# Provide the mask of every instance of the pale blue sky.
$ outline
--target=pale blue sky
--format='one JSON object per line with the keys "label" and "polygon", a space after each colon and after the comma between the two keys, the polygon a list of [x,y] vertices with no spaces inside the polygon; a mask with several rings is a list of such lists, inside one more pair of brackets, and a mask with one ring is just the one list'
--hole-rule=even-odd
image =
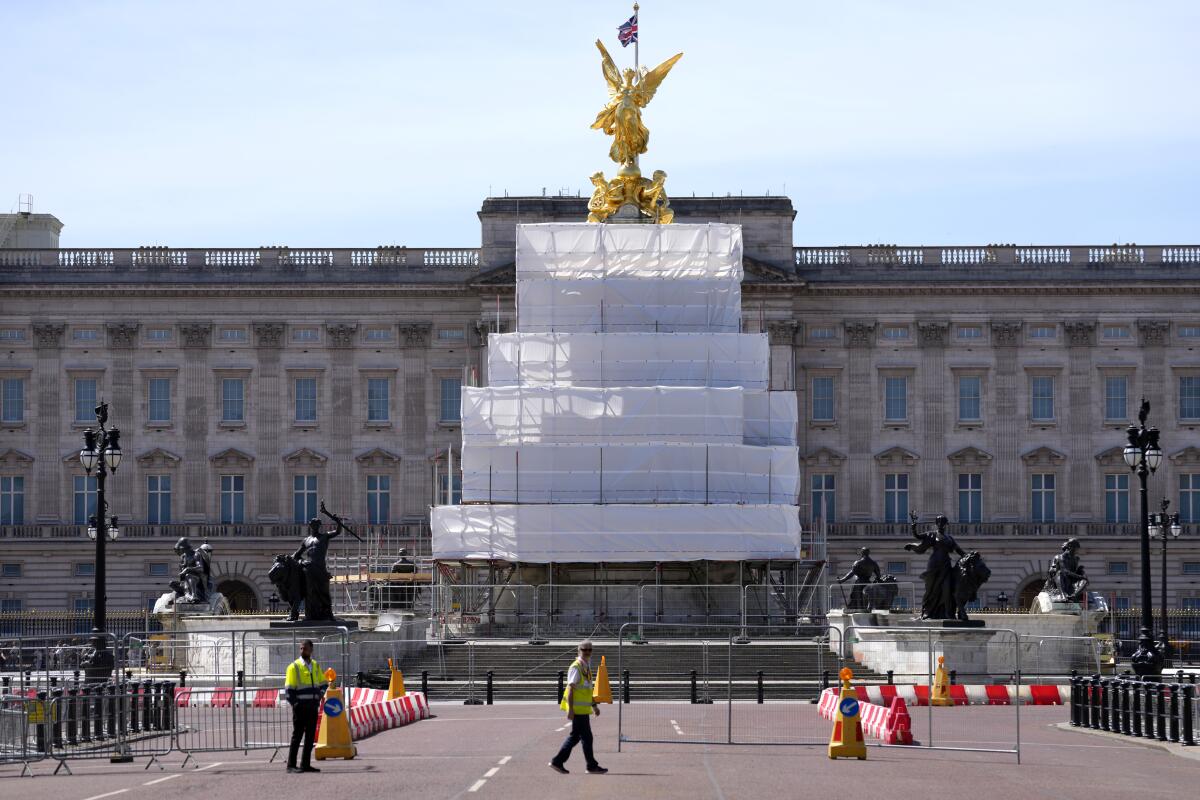
{"label": "pale blue sky", "polygon": [[[619,61],[633,58],[614,38],[631,5],[607,0],[499,2],[221,2],[0,0],[0,48],[6,70],[0,102],[0,210],[8,210],[22,191],[65,222],[63,246],[477,245],[477,211],[484,196],[585,190],[595,169],[612,170],[606,137],[587,127],[607,97],[593,40],[601,36]],[[796,244],[1200,242],[1200,97],[1200,3],[1069,0],[1003,2],[729,2],[646,0],[642,4],[642,62],[654,64],[680,50],[685,53],[645,113],[652,140],[642,168],[667,170],[672,195],[788,193],[797,207]]]}

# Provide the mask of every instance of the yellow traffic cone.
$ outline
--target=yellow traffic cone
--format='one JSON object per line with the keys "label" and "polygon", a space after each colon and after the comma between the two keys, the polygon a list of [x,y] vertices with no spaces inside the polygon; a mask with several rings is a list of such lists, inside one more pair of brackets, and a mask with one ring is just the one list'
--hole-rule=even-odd
{"label": "yellow traffic cone", "polygon": [[933,688],[931,688],[930,701],[931,705],[936,706],[953,706],[955,701],[950,697],[948,688],[949,684],[948,673],[945,667],[944,662],[945,658],[944,655],[939,655],[937,659],[937,669],[935,675]]}
{"label": "yellow traffic cone", "polygon": [[349,710],[344,703],[342,689],[335,686],[336,672],[331,667],[324,672],[329,685],[322,702],[323,714],[313,754],[317,760],[340,758],[347,760],[353,759],[356,755],[356,748],[353,742],[348,721]]}
{"label": "yellow traffic cone", "polygon": [[392,659],[388,660],[390,672],[391,672],[387,697],[388,701],[405,696],[406,692],[402,672],[394,667]]}
{"label": "yellow traffic cone", "polygon": [[593,702],[610,704],[613,702],[611,688],[604,656],[602,656],[600,665],[597,670],[593,692]]}
{"label": "yellow traffic cone", "polygon": [[828,755],[830,759],[855,757],[860,760],[866,760],[866,750],[863,738],[859,701],[855,692],[851,687],[852,671],[848,668],[843,668],[839,674],[842,684],[835,719],[834,727],[828,747]]}

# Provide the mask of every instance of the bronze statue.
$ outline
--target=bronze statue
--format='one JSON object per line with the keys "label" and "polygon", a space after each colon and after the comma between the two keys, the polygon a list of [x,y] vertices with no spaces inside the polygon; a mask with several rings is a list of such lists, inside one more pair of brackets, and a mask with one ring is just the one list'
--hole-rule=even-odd
{"label": "bronze statue", "polygon": [[867,604],[867,611],[890,610],[895,602],[899,587],[894,576],[889,574],[884,574],[878,582],[870,584],[864,587],[863,591]]}
{"label": "bronze statue", "polygon": [[304,576],[303,569],[297,560],[291,555],[276,555],[273,564],[268,573],[268,578],[275,587],[281,600],[288,605],[289,609],[287,620],[291,622],[299,621],[301,607],[305,597]]}
{"label": "bronze statue", "polygon": [[954,578],[954,566],[951,561],[951,554],[966,555],[946,529],[949,521],[945,515],[938,515],[935,520],[936,530],[932,533],[919,533],[917,522],[917,511],[910,514],[912,536],[919,541],[904,545],[905,550],[919,554],[930,551],[926,569],[921,575],[925,585],[921,608],[921,619],[955,619]]}
{"label": "bronze statue", "polygon": [[1089,581],[1077,554],[1081,544],[1077,538],[1070,538],[1061,546],[1059,554],[1052,558],[1048,568],[1045,589],[1051,600],[1058,602],[1078,603],[1083,601]]}
{"label": "bronze statue", "polygon": [[954,617],[964,622],[969,620],[966,610],[967,606],[978,598],[978,588],[989,579],[991,572],[984,562],[982,557],[977,551],[971,551],[964,556],[956,563],[954,571]]}
{"label": "bronze statue", "polygon": [[837,579],[837,583],[841,584],[853,577],[855,580],[849,600],[846,604],[846,610],[867,610],[868,606],[863,590],[873,581],[881,581],[881,574],[877,563],[871,558],[869,549],[864,547],[859,550],[860,556],[851,566],[850,570],[844,575]]}
{"label": "bronze statue", "polygon": [[180,569],[177,580],[169,584],[174,591],[176,601],[190,604],[205,603],[209,600],[208,579],[206,575],[206,562],[203,556],[193,548],[189,540],[184,536],[177,541],[174,550],[180,557]]}

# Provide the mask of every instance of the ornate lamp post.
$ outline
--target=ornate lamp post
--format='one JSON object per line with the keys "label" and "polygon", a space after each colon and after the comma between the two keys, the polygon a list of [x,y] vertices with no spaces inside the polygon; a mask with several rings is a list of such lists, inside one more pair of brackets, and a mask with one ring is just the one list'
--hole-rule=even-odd
{"label": "ornate lamp post", "polygon": [[1147,428],[1145,424],[1151,404],[1143,398],[1138,416],[1139,426],[1132,425],[1127,429],[1128,443],[1122,452],[1126,463],[1139,478],[1141,561],[1141,625],[1137,649],[1131,659],[1134,672],[1139,676],[1160,675],[1163,663],[1163,652],[1155,644],[1152,637],[1153,621],[1150,568],[1149,515],[1147,493],[1147,483],[1149,475],[1156,471],[1162,460],[1162,450],[1159,444],[1159,430],[1153,427]]}
{"label": "ornate lamp post", "polygon": [[122,458],[118,429],[106,427],[108,416],[108,404],[101,402],[95,410],[99,430],[89,428],[84,431],[84,446],[80,453],[80,460],[88,476],[95,474],[97,483],[96,500],[96,512],[89,520],[88,535],[96,543],[92,641],[94,652],[86,667],[89,680],[106,682],[111,676],[115,658],[107,647],[106,630],[106,544],[118,537],[117,517],[109,517],[106,496],[106,481],[108,474],[117,470]]}
{"label": "ornate lamp post", "polygon": [[1165,498],[1161,502],[1161,512],[1151,515],[1149,531],[1150,538],[1161,538],[1162,546],[1160,617],[1161,638],[1159,644],[1165,664],[1170,657],[1170,647],[1167,608],[1167,545],[1168,539],[1178,538],[1182,533],[1179,513],[1168,514],[1170,500]]}

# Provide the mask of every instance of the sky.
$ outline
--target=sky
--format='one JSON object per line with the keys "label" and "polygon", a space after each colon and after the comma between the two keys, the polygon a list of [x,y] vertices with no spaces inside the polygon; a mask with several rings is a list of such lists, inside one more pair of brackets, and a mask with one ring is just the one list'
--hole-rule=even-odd
{"label": "sky", "polygon": [[[631,4],[609,0],[378,2],[90,0],[0,0],[0,48],[7,69],[0,98],[0,212],[30,192],[35,207],[64,221],[63,247],[207,246],[466,247],[479,245],[478,210],[485,196],[589,193],[588,176],[600,168],[612,174],[608,137],[588,127],[607,99],[595,39],[601,37],[620,66],[632,65],[633,48],[620,48],[615,28],[631,14]],[[1012,0],[1002,3],[919,0],[764,1],[642,0],[641,63],[653,66],[677,52],[685,53],[643,114],[651,135],[642,170],[664,169],[671,196],[786,194],[795,205],[795,244],[1179,244],[1200,242],[1200,2],[1084,0]]]}

